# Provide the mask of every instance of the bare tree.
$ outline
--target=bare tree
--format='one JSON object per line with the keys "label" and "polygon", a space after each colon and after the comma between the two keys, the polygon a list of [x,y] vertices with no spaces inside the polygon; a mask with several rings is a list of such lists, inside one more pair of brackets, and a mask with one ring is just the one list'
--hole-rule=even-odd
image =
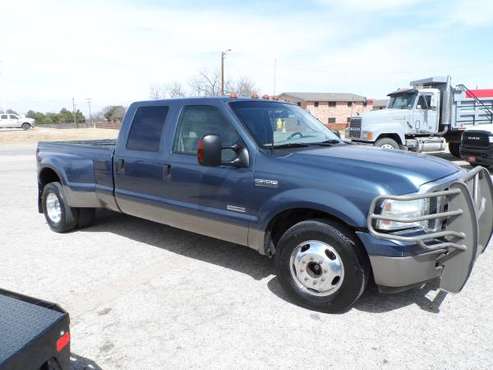
{"label": "bare tree", "polygon": [[247,77],[241,77],[239,80],[232,83],[232,87],[231,92],[234,92],[236,95],[241,96],[249,96],[256,95],[256,88],[254,82],[252,81]]}
{"label": "bare tree", "polygon": [[164,98],[164,93],[162,87],[157,85],[151,85],[150,88],[149,94],[151,99],[156,100],[158,100]]}
{"label": "bare tree", "polygon": [[220,80],[219,73],[216,71],[210,73],[204,70],[192,79],[189,83],[191,90],[191,94],[197,96],[219,96],[221,92],[220,89]]}
{"label": "bare tree", "polygon": [[180,82],[175,81],[175,82],[165,86],[166,91],[169,98],[183,97],[186,96],[186,93],[182,86]]}
{"label": "bare tree", "polygon": [[161,85],[154,84],[150,86],[150,98],[154,100],[164,99],[169,98],[182,97],[186,95],[186,94],[180,82],[175,81],[169,84]]}

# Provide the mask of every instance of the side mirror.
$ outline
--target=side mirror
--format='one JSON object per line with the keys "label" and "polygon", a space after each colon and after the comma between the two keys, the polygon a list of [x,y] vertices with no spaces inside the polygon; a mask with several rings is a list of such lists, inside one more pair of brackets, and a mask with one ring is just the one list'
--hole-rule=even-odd
{"label": "side mirror", "polygon": [[[248,151],[245,147],[238,145],[223,147],[219,135],[210,134],[205,136],[200,140],[198,141],[197,158],[200,165],[212,167],[216,167],[222,165],[228,165],[236,167],[249,167],[249,155]],[[236,155],[236,157],[230,161],[222,162],[222,150],[232,150]]]}
{"label": "side mirror", "polygon": [[220,166],[222,163],[221,157],[222,151],[222,145],[220,137],[217,135],[206,135],[198,141],[197,156],[198,161],[200,165],[207,166]]}

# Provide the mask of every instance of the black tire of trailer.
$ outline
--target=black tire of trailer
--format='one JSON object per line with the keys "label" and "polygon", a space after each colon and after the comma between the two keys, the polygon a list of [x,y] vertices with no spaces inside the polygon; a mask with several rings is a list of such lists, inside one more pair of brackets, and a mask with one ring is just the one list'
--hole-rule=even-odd
{"label": "black tire of trailer", "polygon": [[460,159],[461,158],[460,151],[460,142],[449,142],[448,144],[449,152],[455,157]]}

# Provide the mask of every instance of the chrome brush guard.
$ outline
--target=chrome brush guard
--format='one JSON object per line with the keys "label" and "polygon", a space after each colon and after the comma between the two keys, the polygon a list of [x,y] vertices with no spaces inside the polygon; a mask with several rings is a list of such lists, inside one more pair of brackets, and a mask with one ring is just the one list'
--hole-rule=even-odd
{"label": "chrome brush guard", "polygon": [[[478,255],[484,251],[487,246],[493,231],[493,184],[489,173],[484,167],[476,167],[461,178],[450,183],[442,190],[396,196],[390,195],[382,195],[375,198],[371,204],[367,221],[368,229],[371,235],[380,239],[417,244],[425,248],[428,252],[437,254],[436,264],[437,268],[442,270],[440,288],[450,292],[459,292],[463,287],[468,279]],[[393,217],[380,214],[382,202],[386,200],[411,201],[420,199],[441,200],[442,206],[431,212],[422,216],[414,217]],[[375,224],[377,220],[392,221],[403,223],[413,223],[423,221],[438,221],[439,228],[432,230],[423,230],[411,234],[400,231],[383,232],[376,229]]]}

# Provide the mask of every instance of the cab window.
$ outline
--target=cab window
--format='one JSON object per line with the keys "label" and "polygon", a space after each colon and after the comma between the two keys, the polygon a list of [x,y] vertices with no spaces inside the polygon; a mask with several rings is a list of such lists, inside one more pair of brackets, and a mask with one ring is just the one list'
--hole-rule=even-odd
{"label": "cab window", "polygon": [[429,105],[428,105],[424,95],[420,95],[417,104],[417,108],[420,109],[428,109]]}
{"label": "cab window", "polygon": [[[178,124],[177,131],[174,143],[174,153],[196,155],[198,143],[199,140],[208,134],[214,134],[220,137],[223,146],[232,146],[241,142],[239,135],[231,124],[227,121],[216,107],[204,105],[198,105],[194,106],[188,106],[184,107],[180,120]],[[230,149],[223,151],[223,160],[230,160],[234,158],[234,154]]]}
{"label": "cab window", "polygon": [[8,116],[6,115],[2,115],[1,114],[0,119],[8,119]]}
{"label": "cab window", "polygon": [[160,142],[168,111],[168,106],[148,106],[146,107],[139,107],[136,112],[134,117],[128,137],[126,147],[129,150],[152,152],[158,152],[160,148]]}

